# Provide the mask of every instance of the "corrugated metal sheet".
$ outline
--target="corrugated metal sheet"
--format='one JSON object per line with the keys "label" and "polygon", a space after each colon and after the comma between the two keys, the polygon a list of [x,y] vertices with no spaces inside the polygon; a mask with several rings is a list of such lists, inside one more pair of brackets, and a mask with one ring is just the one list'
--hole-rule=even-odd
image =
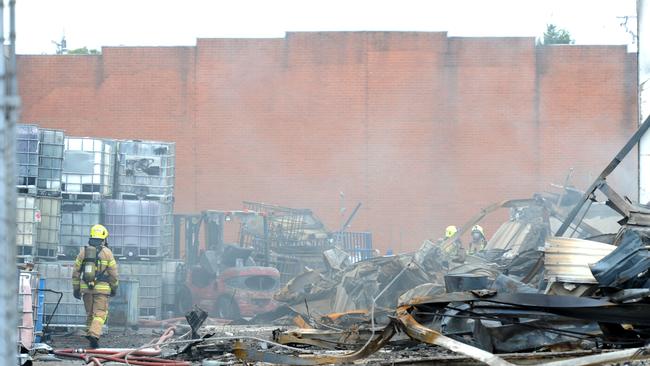
{"label": "corrugated metal sheet", "polygon": [[489,241],[486,247],[487,250],[510,250],[514,256],[525,241],[532,228],[532,224],[518,221],[510,221],[501,225]]}
{"label": "corrugated metal sheet", "polygon": [[545,277],[549,281],[593,284],[597,283],[590,270],[589,265],[595,263],[613,251],[616,247],[612,245],[593,241],[571,238],[555,237],[551,237],[546,240],[544,261],[546,270]]}

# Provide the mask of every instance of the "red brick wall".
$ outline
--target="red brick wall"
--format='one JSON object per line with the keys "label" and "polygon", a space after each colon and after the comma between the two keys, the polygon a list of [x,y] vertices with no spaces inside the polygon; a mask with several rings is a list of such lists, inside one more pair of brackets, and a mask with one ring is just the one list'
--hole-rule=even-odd
{"label": "red brick wall", "polygon": [[[238,209],[244,199],[313,209],[334,230],[360,201],[363,205],[351,229],[373,231],[376,248],[404,251],[417,248],[425,237],[438,237],[446,225],[462,223],[484,206],[503,199],[529,197],[532,193],[549,188],[549,183],[562,183],[569,168],[575,168],[575,183],[583,189],[632,134],[636,124],[636,58],[620,46],[563,46],[535,47],[533,38],[448,38],[446,33],[329,32],[321,33],[289,33],[285,39],[198,39],[196,47],[105,47],[101,56],[19,56],[19,77],[24,121],[64,129],[70,135],[169,140],[177,142],[176,212],[196,212],[203,209]],[[636,158],[631,157],[613,179],[622,192],[634,195]],[[503,212],[485,222],[489,235],[505,216]]]}

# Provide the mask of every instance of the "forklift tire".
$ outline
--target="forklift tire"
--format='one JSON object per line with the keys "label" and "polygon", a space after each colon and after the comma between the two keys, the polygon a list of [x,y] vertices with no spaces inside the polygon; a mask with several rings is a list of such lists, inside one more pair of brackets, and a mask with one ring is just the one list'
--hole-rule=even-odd
{"label": "forklift tire", "polygon": [[238,305],[236,301],[230,296],[223,296],[218,298],[216,306],[217,313],[217,317],[219,318],[233,320],[240,318],[240,313]]}

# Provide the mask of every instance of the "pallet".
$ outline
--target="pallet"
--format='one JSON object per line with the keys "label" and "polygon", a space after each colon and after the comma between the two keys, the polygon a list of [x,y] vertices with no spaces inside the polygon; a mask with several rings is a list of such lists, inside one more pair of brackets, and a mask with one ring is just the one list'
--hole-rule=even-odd
{"label": "pallet", "polygon": [[19,176],[17,180],[17,186],[36,186],[37,184],[37,176]]}
{"label": "pallet", "polygon": [[116,247],[110,246],[111,250],[112,250],[114,255],[126,260],[141,261],[149,261],[153,259],[161,259],[162,253],[160,249],[156,248],[148,248],[126,247]]}
{"label": "pallet", "polygon": [[18,185],[17,188],[17,193],[21,194],[25,194],[36,195],[38,191],[36,186],[34,185]]}
{"label": "pallet", "polygon": [[49,197],[53,198],[57,198],[62,196],[62,192],[60,190],[56,191],[44,189],[37,189],[37,196]]}
{"label": "pallet", "polygon": [[61,197],[66,200],[72,200],[95,201],[99,201],[103,199],[102,195],[100,193],[96,192],[81,193],[71,192],[62,192]]}
{"label": "pallet", "polygon": [[17,256],[22,257],[28,256],[32,256],[33,254],[33,246],[22,246],[18,245],[17,247],[16,245],[16,250]]}
{"label": "pallet", "polygon": [[170,203],[174,201],[173,196],[169,195],[157,195],[153,194],[141,195],[134,194],[134,193],[121,192],[116,194],[117,199],[128,200],[140,200],[153,201],[157,201],[165,203]]}
{"label": "pallet", "polygon": [[139,318],[150,318],[154,320],[160,317],[161,309],[162,308],[154,307],[140,307],[139,310]]}
{"label": "pallet", "polygon": [[44,248],[40,248],[36,250],[35,256],[36,258],[48,261],[56,261],[58,258],[58,249],[50,248],[42,249]]}

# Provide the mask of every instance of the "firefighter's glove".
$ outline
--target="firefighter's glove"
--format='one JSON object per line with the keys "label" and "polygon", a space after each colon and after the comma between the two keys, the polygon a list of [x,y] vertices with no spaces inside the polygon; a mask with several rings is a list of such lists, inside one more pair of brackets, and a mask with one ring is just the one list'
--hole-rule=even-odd
{"label": "firefighter's glove", "polygon": [[77,299],[81,299],[81,294],[79,289],[74,289],[73,292],[73,296]]}
{"label": "firefighter's glove", "polygon": [[114,297],[116,295],[117,291],[117,287],[111,287],[110,297]]}

